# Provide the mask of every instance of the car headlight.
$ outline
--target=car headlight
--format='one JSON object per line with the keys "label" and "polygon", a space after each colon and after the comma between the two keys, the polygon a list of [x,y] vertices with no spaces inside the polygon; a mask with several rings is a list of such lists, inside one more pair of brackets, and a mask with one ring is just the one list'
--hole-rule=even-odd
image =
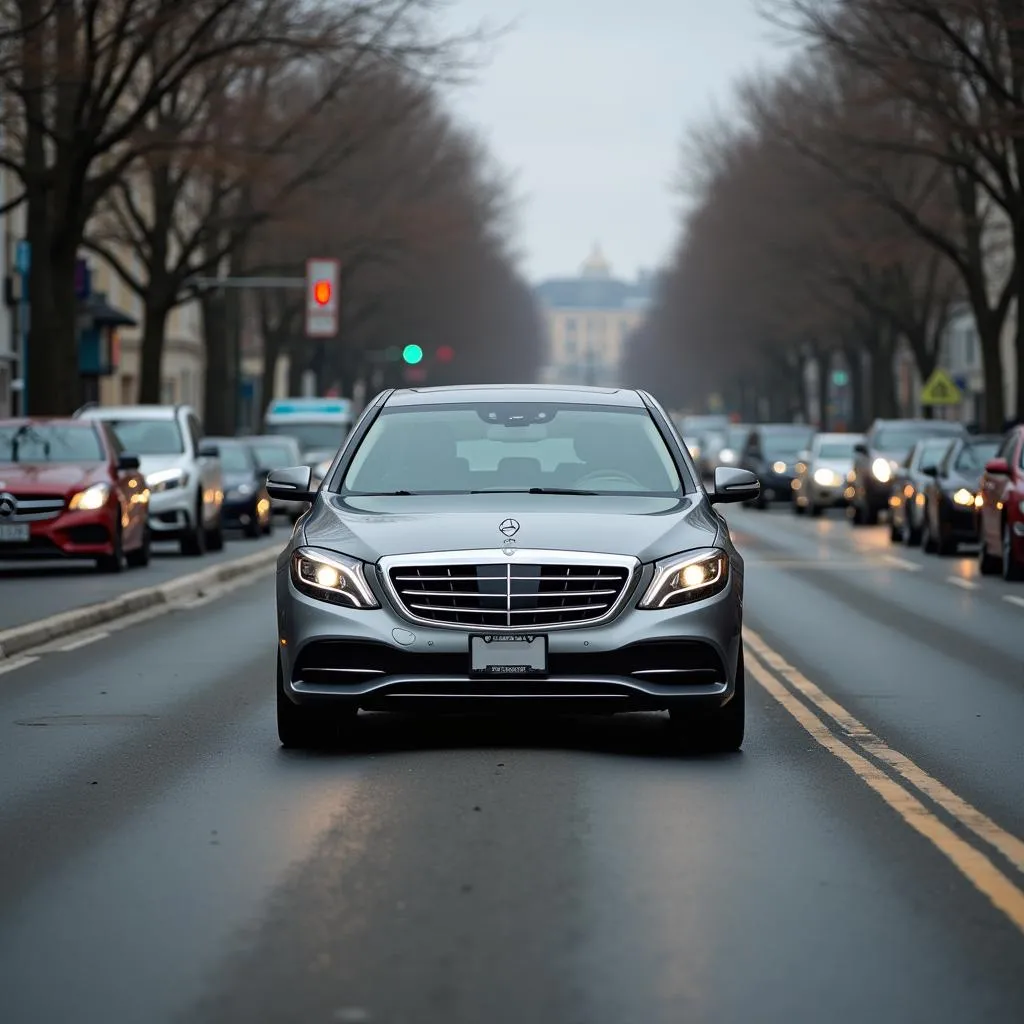
{"label": "car headlight", "polygon": [[975,503],[975,494],[966,488],[961,488],[952,494],[953,503],[963,506],[973,506]]}
{"label": "car headlight", "polygon": [[367,609],[380,607],[366,581],[362,563],[343,555],[306,548],[300,548],[293,554],[291,562],[291,577],[293,583],[299,591],[311,597],[352,608]]}
{"label": "car headlight", "polygon": [[93,485],[75,494],[69,502],[69,509],[74,510],[97,510],[103,508],[109,499],[111,491],[109,484],[101,482]]}
{"label": "car headlight", "polygon": [[720,462],[724,464],[731,464],[737,461],[737,454],[732,448],[724,448],[720,451],[719,456]]}
{"label": "car headlight", "polygon": [[827,487],[838,486],[842,481],[840,475],[834,471],[826,468],[820,468],[814,472],[814,481],[821,486]]}
{"label": "car headlight", "polygon": [[681,554],[656,564],[654,577],[638,607],[645,609],[658,609],[705,599],[721,591],[728,581],[729,559],[725,552],[717,549],[704,549]]}
{"label": "car headlight", "polygon": [[787,468],[786,463],[782,461],[777,461],[772,464],[772,469],[774,473],[779,474],[785,473]]}
{"label": "car headlight", "polygon": [[874,460],[872,464],[872,473],[877,480],[882,483],[888,483],[892,478],[893,472],[893,468],[889,460],[879,457]]}
{"label": "car headlight", "polygon": [[153,472],[147,476],[146,483],[152,492],[160,492],[172,489],[183,488],[188,485],[190,478],[188,472],[180,468],[173,468]]}

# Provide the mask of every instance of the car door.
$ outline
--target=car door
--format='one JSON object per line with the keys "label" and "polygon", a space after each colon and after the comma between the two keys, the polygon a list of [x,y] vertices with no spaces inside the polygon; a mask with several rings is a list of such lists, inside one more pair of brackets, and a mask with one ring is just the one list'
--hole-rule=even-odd
{"label": "car door", "polygon": [[195,456],[203,492],[204,522],[208,525],[214,524],[217,520],[223,501],[223,487],[222,470],[219,458],[202,454],[203,444],[203,431],[197,416],[190,412],[187,416],[187,427]]}

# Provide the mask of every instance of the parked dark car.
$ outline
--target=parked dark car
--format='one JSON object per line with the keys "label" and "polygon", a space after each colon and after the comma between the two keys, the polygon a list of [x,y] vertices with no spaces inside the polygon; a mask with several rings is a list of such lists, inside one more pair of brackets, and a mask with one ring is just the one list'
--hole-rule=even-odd
{"label": "parked dark car", "polygon": [[796,467],[800,454],[810,447],[814,434],[813,428],[805,424],[777,423],[758,425],[751,429],[741,455],[739,467],[754,473],[760,484],[760,493],[751,504],[760,509],[765,509],[774,501],[792,501],[792,485],[797,473]]}
{"label": "parked dark car", "polygon": [[864,443],[856,447],[850,498],[852,524],[856,526],[877,524],[879,513],[889,507],[893,477],[916,443],[930,437],[946,437],[951,440],[966,434],[963,425],[955,422],[935,420],[901,419],[885,420],[879,419],[874,422],[867,432]]}
{"label": "parked dark car", "polygon": [[948,437],[933,437],[918,441],[895,471],[890,486],[890,538],[893,543],[902,543],[908,546],[916,546],[921,543],[924,521],[925,499],[924,492],[926,487],[932,480],[937,466],[953,445],[954,440]]}
{"label": "parked dark car", "polygon": [[979,538],[979,516],[981,479],[986,463],[996,456],[1002,440],[1001,435],[976,435],[955,441],[938,464],[924,489],[924,520],[922,542],[925,552],[943,555],[954,554],[960,544],[976,543]]}
{"label": "parked dark car", "polygon": [[219,448],[224,482],[224,497],[222,516],[225,527],[240,529],[249,537],[255,538],[272,532],[273,526],[270,499],[266,489],[268,469],[260,465],[250,444],[240,438],[224,437],[207,439]]}

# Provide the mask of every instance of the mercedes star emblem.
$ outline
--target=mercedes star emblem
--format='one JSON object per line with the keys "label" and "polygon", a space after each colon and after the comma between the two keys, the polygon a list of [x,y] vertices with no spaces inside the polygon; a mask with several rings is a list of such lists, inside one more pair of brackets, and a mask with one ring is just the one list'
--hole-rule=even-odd
{"label": "mercedes star emblem", "polygon": [[12,494],[4,493],[0,495],[0,518],[7,518],[13,515],[16,509],[16,500]]}
{"label": "mercedes star emblem", "polygon": [[516,535],[520,528],[519,522],[511,518],[507,518],[500,524],[499,529],[502,534],[507,537],[510,538]]}

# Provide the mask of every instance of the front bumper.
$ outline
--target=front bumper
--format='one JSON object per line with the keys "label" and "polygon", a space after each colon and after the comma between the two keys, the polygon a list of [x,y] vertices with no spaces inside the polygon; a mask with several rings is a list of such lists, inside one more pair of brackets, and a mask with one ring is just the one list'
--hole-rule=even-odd
{"label": "front bumper", "polygon": [[473,631],[420,627],[396,612],[385,598],[380,609],[358,611],[331,605],[305,596],[293,587],[285,558],[277,577],[279,655],[285,696],[297,704],[341,704],[368,710],[451,710],[537,709],[609,712],[670,709],[684,704],[695,709],[717,709],[734,695],[741,638],[741,585],[734,574],[724,592],[700,602],[664,611],[637,610],[634,606],[645,584],[642,579],[617,618],[601,625],[548,632],[548,673],[542,677],[476,678],[469,674],[469,637]]}
{"label": "front bumper", "polygon": [[761,492],[766,501],[790,501],[794,492],[792,485],[795,478],[794,474],[781,474],[770,473],[760,476]]}
{"label": "front bumper", "polygon": [[973,507],[962,506],[957,504],[945,496],[942,502],[938,507],[938,523],[941,536],[946,540],[967,543],[973,543],[979,539],[979,523],[977,513]]}
{"label": "front bumper", "polygon": [[29,523],[29,539],[25,541],[0,542],[0,560],[41,559],[89,559],[112,555],[114,548],[114,534],[117,511],[109,506],[102,509],[85,511],[63,511],[56,518]]}
{"label": "front bumper", "polygon": [[233,528],[246,527],[262,517],[259,508],[260,497],[257,493],[243,498],[225,498],[222,507],[222,523],[227,528]]}
{"label": "front bumper", "polygon": [[151,491],[149,502],[149,524],[152,536],[157,540],[169,540],[178,539],[187,534],[194,528],[196,511],[196,497],[194,488],[179,487],[164,491]]}

